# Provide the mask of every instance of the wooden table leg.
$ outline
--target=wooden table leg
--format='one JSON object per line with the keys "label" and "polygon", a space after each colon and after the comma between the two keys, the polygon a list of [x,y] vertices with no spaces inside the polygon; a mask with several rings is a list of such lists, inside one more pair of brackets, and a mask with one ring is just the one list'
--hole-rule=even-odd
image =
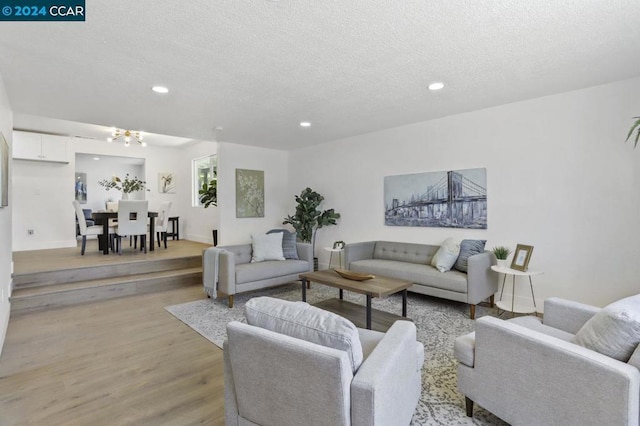
{"label": "wooden table leg", "polygon": [[302,285],[302,301],[305,302],[306,302],[306,294],[307,284],[307,280],[303,278],[301,281]]}
{"label": "wooden table leg", "polygon": [[155,233],[155,219],[152,215],[150,218],[150,239],[149,243],[150,243],[149,251],[154,251],[155,245],[155,237],[154,239]]}
{"label": "wooden table leg", "polygon": [[372,306],[372,298],[370,294],[366,294],[366,329],[367,329],[371,330],[371,326]]}
{"label": "wooden table leg", "polygon": [[109,222],[108,218],[104,218],[103,229],[103,233],[99,237],[100,240],[101,238],[103,251],[104,256],[109,254]]}
{"label": "wooden table leg", "polygon": [[407,291],[406,289],[402,291],[402,315],[403,317],[407,317]]}

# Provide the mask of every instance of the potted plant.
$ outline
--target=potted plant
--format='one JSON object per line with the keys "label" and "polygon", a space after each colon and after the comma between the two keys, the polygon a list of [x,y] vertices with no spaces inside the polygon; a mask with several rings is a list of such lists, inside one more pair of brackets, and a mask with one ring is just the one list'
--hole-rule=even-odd
{"label": "potted plant", "polygon": [[[211,206],[217,206],[217,179],[214,173],[214,178],[208,183],[204,182],[198,192],[199,194],[199,199],[205,209]],[[217,246],[217,230],[214,229],[212,232],[213,236],[213,240],[214,246]]]}
{"label": "potted plant", "polygon": [[335,212],[333,208],[322,211],[318,209],[325,197],[307,187],[300,194],[295,196],[297,204],[295,214],[286,217],[283,224],[289,224],[293,226],[297,233],[299,240],[303,242],[311,243],[313,252],[314,262],[314,270],[318,270],[318,263],[315,254],[315,239],[317,230],[323,227],[337,224],[337,219],[340,219],[340,214]]}
{"label": "potted plant", "polygon": [[640,139],[640,117],[632,117],[636,120],[635,122],[630,129],[627,137],[625,141],[625,142],[629,140],[631,137],[634,131],[636,131],[636,135],[635,139],[634,148],[637,147],[638,143]]}
{"label": "potted plant", "polygon": [[117,176],[113,176],[111,180],[105,179],[98,182],[98,184],[104,187],[108,191],[111,189],[115,189],[122,192],[122,199],[124,200],[128,199],[128,194],[130,193],[144,190],[146,186],[146,181],[139,180],[136,175],[132,178],[130,178],[128,172],[123,180]]}
{"label": "potted plant", "polygon": [[510,248],[503,246],[498,246],[493,248],[493,252],[497,259],[498,265],[498,266],[503,267],[509,267],[509,264],[507,260],[508,257],[511,252]]}

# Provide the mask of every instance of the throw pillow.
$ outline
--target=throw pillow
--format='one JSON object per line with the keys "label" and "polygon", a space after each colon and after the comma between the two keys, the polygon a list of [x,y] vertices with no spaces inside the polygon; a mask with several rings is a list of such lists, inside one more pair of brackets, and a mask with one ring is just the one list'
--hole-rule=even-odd
{"label": "throw pillow", "polygon": [[268,230],[267,234],[278,233],[278,232],[283,234],[282,243],[283,254],[286,259],[299,260],[296,241],[298,235],[294,232],[291,232],[285,229],[273,229],[269,231]]}
{"label": "throw pillow", "polygon": [[468,272],[468,258],[473,255],[478,254],[483,252],[487,240],[472,240],[464,239],[460,244],[460,253],[455,263],[454,268],[462,272]]}
{"label": "throw pillow", "polygon": [[251,262],[259,262],[267,260],[285,260],[282,249],[282,233],[273,233],[275,234],[257,235],[251,235],[252,241],[252,257]]}
{"label": "throw pillow", "polygon": [[574,337],[573,343],[577,344],[623,362],[627,362],[640,342],[640,295],[636,295],[615,302],[604,308],[587,321]]}
{"label": "throw pillow", "polygon": [[248,324],[324,346],[347,352],[354,373],[363,362],[363,352],[358,330],[353,323],[345,318],[331,312],[312,306],[305,302],[293,302],[267,297],[258,297],[250,299],[245,305],[244,312]]}
{"label": "throw pillow", "polygon": [[445,240],[432,259],[431,265],[437,268],[440,272],[444,272],[448,271],[452,268],[456,261],[460,252],[460,242],[452,238],[448,238],[450,239]]}

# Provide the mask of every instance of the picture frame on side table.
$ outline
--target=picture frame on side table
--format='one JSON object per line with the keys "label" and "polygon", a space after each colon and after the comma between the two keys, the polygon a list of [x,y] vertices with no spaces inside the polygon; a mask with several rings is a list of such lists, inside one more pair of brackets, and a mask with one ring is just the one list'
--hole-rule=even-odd
{"label": "picture frame on side table", "polygon": [[527,271],[528,267],[534,247],[529,245],[518,244],[514,253],[513,259],[510,268],[516,270],[518,270],[523,272]]}

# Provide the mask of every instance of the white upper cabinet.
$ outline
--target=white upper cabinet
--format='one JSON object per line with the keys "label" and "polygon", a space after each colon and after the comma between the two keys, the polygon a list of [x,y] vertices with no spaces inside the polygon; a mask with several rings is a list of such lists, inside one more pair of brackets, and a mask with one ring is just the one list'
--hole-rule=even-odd
{"label": "white upper cabinet", "polygon": [[53,162],[68,163],[68,137],[26,132],[16,131],[13,134],[13,159]]}

